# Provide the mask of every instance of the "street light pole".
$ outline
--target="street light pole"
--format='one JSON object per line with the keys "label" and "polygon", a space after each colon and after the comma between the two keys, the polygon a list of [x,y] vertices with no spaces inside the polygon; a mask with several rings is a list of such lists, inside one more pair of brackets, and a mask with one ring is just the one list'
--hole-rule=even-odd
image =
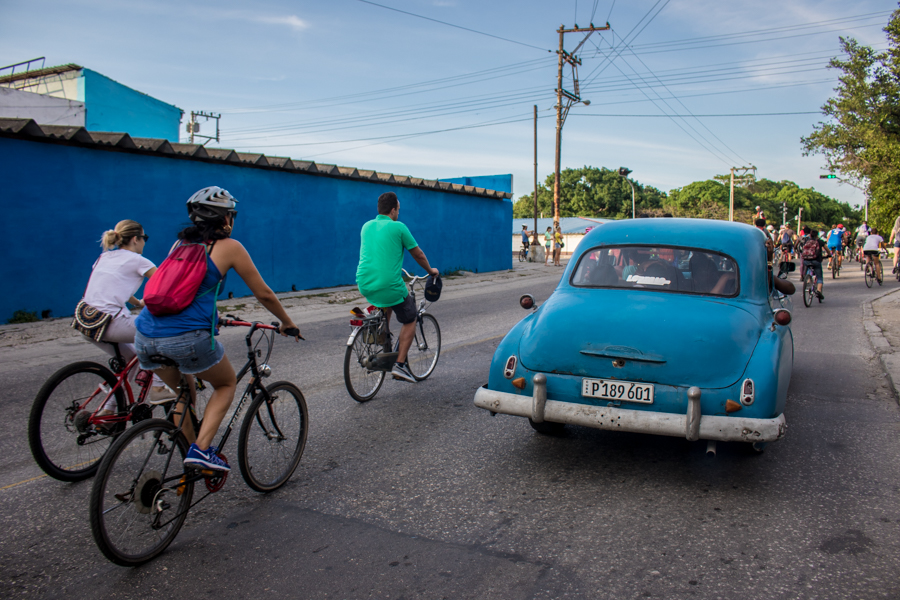
{"label": "street light pole", "polygon": [[624,167],[620,167],[618,170],[618,174],[623,177],[624,177],[631,187],[632,191],[632,218],[635,219],[635,189],[633,184],[627,176],[633,171]]}

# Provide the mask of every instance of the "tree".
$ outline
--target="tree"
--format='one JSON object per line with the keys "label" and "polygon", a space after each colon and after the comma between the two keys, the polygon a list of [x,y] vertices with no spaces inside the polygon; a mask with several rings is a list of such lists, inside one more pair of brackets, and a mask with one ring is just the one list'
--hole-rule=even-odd
{"label": "tree", "polygon": [[842,72],[835,95],[826,102],[821,111],[829,119],[815,126],[812,135],[802,139],[804,155],[823,154],[827,169],[866,187],[870,201],[870,218],[879,229],[891,229],[895,215],[900,214],[900,10],[895,10],[885,29],[888,41],[888,49],[879,53],[851,38],[840,38],[845,59],[835,58],[830,61],[829,66]]}
{"label": "tree", "polygon": [[[628,182],[615,171],[605,168],[597,168],[586,166],[579,169],[566,169],[561,172],[560,183],[560,217],[577,216],[609,218],[623,218],[631,216],[632,192]],[[647,209],[659,208],[666,197],[665,193],[650,186],[644,186],[633,180],[629,179],[635,187],[635,203],[639,211]],[[538,210],[546,217],[553,217],[552,196],[554,177],[551,173],[538,189]],[[521,197],[514,205],[513,212],[514,218],[528,218],[534,215],[533,193]]]}

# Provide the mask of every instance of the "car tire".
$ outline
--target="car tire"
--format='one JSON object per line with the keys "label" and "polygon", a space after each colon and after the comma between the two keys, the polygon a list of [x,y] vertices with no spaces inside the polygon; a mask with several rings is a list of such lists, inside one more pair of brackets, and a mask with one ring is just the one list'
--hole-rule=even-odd
{"label": "car tire", "polygon": [[531,426],[535,431],[544,435],[557,436],[562,435],[565,430],[565,424],[561,423],[546,421],[539,423],[534,422],[530,417],[528,420]]}

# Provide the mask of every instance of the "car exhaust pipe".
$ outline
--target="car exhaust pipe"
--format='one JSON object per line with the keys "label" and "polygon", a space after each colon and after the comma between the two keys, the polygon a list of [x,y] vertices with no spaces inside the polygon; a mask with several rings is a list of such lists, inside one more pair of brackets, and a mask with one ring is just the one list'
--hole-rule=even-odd
{"label": "car exhaust pipe", "polygon": [[716,440],[709,440],[707,445],[706,454],[708,456],[716,457],[717,448],[717,444]]}

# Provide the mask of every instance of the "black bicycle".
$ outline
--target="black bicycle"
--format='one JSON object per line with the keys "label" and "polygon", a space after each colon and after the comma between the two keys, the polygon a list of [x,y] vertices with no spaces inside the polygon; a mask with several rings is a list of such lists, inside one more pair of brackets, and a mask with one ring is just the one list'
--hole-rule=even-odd
{"label": "black bicycle", "polygon": [[[184,466],[183,462],[190,445],[182,429],[189,414],[195,421],[187,379],[182,377],[178,398],[170,403],[166,419],[148,419],[137,424],[118,437],[101,461],[91,492],[89,508],[92,533],[100,551],[111,561],[122,566],[135,566],[150,560],[165,550],[183,525],[190,508],[224,486],[228,473]],[[261,381],[272,373],[268,364],[278,326],[223,319],[219,325],[250,327],[246,340],[248,361],[237,374],[238,382],[249,372],[251,377],[216,447],[220,457],[227,441],[245,407],[249,406],[238,433],[238,461],[241,473],[247,485],[258,492],[271,492],[285,484],[298,466],[308,436],[308,409],[302,393],[294,384],[282,381],[263,386]],[[194,486],[202,481],[208,492],[192,503]],[[175,365],[165,357],[154,357],[163,364]]]}
{"label": "black bicycle", "polygon": [[[811,307],[813,298],[816,294],[816,289],[818,282],[818,278],[812,266],[811,267],[807,262],[803,282],[803,297],[805,307]],[[821,298],[819,298],[819,302],[821,303]]]}
{"label": "black bicycle", "polygon": [[519,262],[523,262],[527,259],[528,251],[524,246],[519,250],[518,254],[518,258]]}

